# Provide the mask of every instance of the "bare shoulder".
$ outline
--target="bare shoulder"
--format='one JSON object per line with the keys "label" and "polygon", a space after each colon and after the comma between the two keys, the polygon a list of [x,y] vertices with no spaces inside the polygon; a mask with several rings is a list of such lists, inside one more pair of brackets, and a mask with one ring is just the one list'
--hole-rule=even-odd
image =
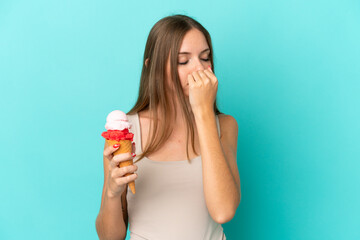
{"label": "bare shoulder", "polygon": [[238,130],[238,124],[236,120],[233,116],[225,114],[220,114],[218,115],[221,132],[222,134],[220,135],[223,135],[223,133],[228,134],[230,133],[237,134]]}

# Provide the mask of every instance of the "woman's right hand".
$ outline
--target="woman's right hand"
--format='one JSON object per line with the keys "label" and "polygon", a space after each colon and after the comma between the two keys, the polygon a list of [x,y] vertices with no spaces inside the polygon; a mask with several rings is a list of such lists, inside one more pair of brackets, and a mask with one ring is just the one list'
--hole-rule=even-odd
{"label": "woman's right hand", "polygon": [[[125,189],[128,183],[133,181],[137,178],[137,174],[133,172],[135,172],[138,168],[136,164],[119,168],[119,162],[130,160],[134,158],[132,155],[135,153],[135,144],[132,144],[132,149],[132,153],[124,153],[119,154],[114,157],[113,153],[120,148],[118,147],[114,148],[113,146],[108,146],[104,151],[104,158],[108,159],[109,163],[107,168],[109,169],[107,183],[107,193],[108,197],[114,197],[121,196]],[[134,173],[128,176],[124,176],[128,173]]]}

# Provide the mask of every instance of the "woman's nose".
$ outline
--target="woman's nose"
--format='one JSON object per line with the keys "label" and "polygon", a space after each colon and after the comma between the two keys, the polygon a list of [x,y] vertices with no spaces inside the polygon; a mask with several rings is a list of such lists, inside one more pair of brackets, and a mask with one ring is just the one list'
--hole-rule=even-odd
{"label": "woman's nose", "polygon": [[199,65],[196,67],[196,71],[203,70],[201,71],[205,70],[205,67],[203,65]]}
{"label": "woman's nose", "polygon": [[204,70],[205,70],[205,66],[203,64],[200,60],[197,60],[195,64],[195,71]]}

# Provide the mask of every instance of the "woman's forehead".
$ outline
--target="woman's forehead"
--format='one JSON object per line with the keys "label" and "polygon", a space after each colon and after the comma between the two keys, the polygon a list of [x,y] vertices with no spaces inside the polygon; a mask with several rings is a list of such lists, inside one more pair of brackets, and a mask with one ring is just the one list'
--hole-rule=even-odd
{"label": "woman's forehead", "polygon": [[183,54],[200,53],[204,52],[209,48],[205,37],[202,32],[196,29],[193,29],[188,32],[185,35],[180,48],[179,54]]}

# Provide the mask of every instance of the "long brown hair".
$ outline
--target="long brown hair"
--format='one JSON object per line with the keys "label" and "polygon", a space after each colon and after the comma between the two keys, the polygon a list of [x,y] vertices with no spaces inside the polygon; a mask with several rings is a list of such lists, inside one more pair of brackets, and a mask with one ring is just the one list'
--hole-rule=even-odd
{"label": "long brown hair", "polygon": [[[186,122],[187,128],[187,136],[186,147],[187,159],[190,163],[188,148],[189,132],[191,137],[192,148],[196,155],[194,141],[194,127],[192,123],[192,114],[186,102],[186,97],[183,92],[177,69],[178,61],[178,55],[182,41],[186,33],[193,28],[197,29],[203,33],[209,46],[210,52],[209,56],[213,73],[214,71],[213,52],[210,34],[201,24],[189,16],[183,15],[172,15],[161,19],[152,27],[146,42],[140,81],[139,95],[135,105],[127,114],[130,115],[137,113],[143,110],[149,110],[151,122],[147,141],[147,145],[143,151],[139,156],[138,162],[145,156],[154,152],[162,146],[170,136],[172,132],[169,120],[173,113],[176,117],[174,110],[174,102],[166,93],[166,64],[170,56],[170,72],[176,95],[182,107]],[[159,127],[158,107],[163,110],[160,113],[160,119],[163,119],[163,126]],[[222,113],[218,110],[215,99],[214,106],[214,111],[216,115]],[[149,59],[146,66],[145,59]]]}

